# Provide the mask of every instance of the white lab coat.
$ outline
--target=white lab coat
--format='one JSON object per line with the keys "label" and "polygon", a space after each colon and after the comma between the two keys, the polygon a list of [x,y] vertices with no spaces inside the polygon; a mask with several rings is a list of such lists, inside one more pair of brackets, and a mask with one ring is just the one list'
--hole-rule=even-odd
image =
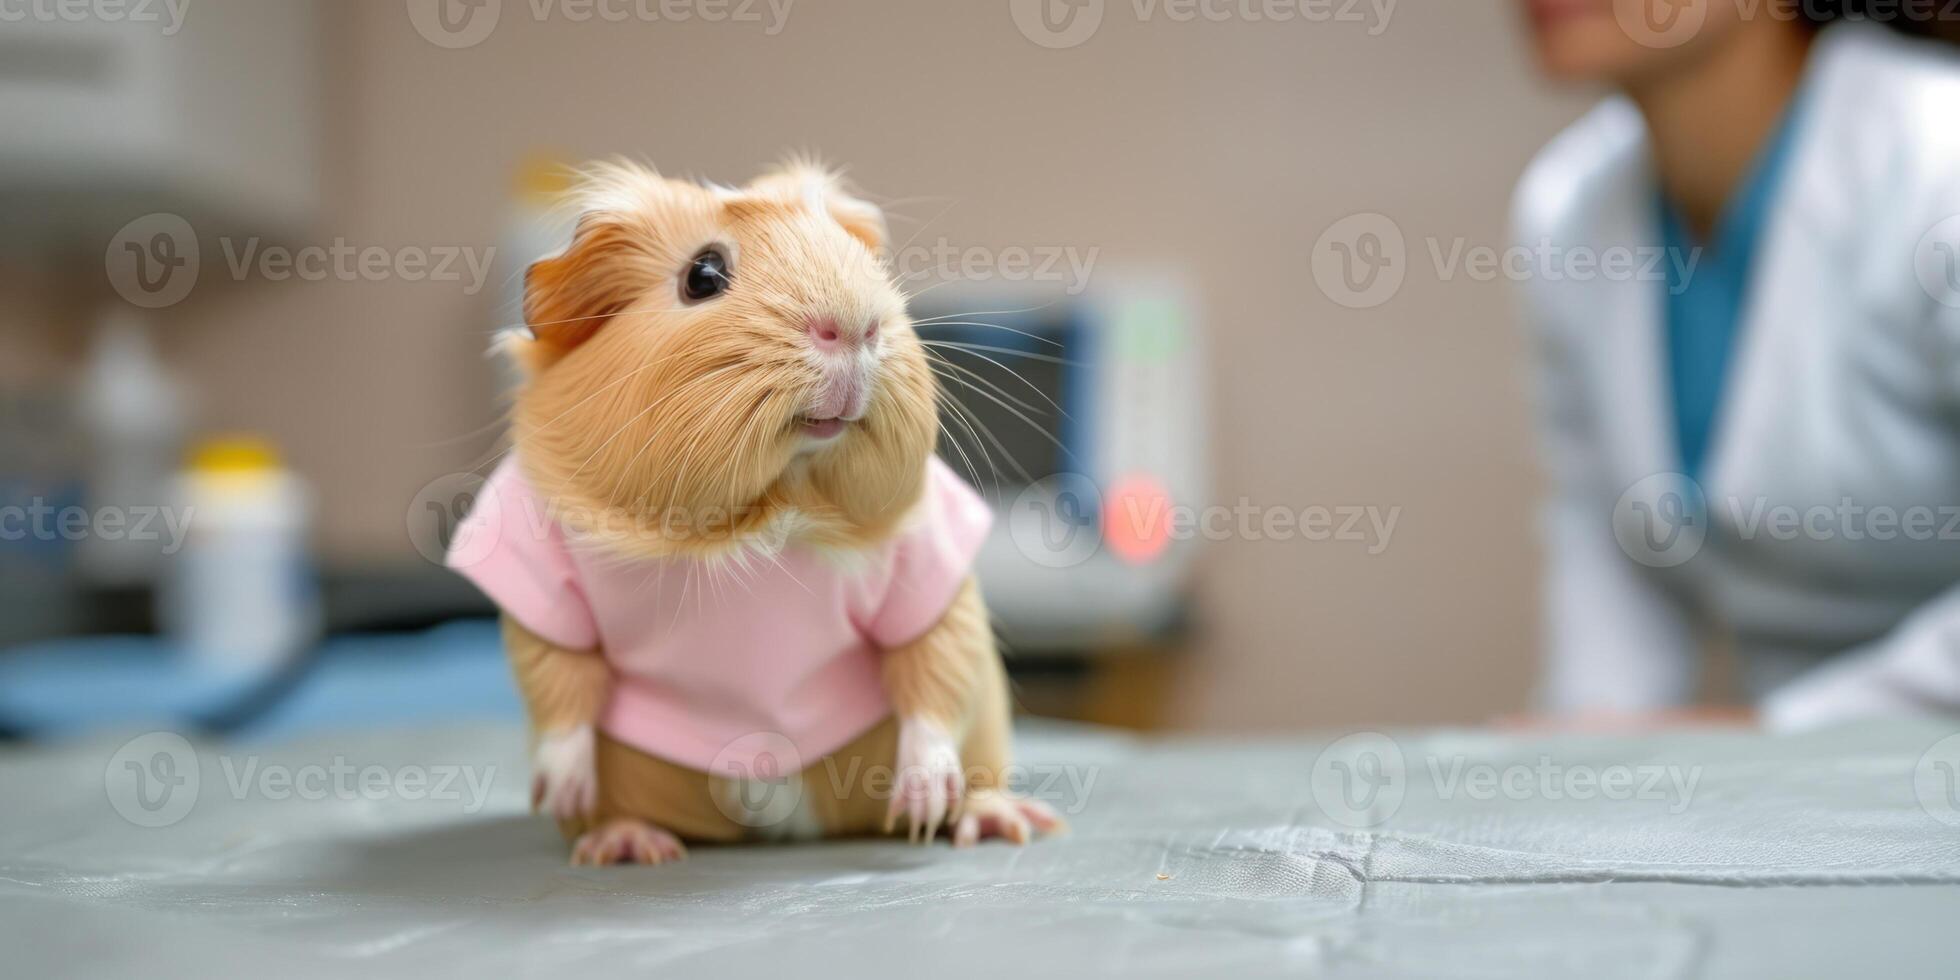
{"label": "white lab coat", "polygon": [[[1948,49],[1906,40],[1867,24],[1830,27],[1813,50],[1800,126],[1777,198],[1766,215],[1755,272],[1700,486],[1704,509],[1671,508],[1655,523],[1656,488],[1691,489],[1662,475],[1679,470],[1664,346],[1663,285],[1634,262],[1634,274],[1532,278],[1523,292],[1541,356],[1541,414],[1553,492],[1545,511],[1549,658],[1541,698],[1550,710],[1654,710],[1690,700],[1698,682],[1704,626],[1730,633],[1742,664],[1742,681],[1771,726],[1790,730],[1880,714],[1960,712],[1960,145],[1960,63]],[[1586,251],[1657,244],[1654,180],[1643,120],[1625,99],[1609,99],[1546,147],[1522,180],[1514,217],[1524,247]]]}

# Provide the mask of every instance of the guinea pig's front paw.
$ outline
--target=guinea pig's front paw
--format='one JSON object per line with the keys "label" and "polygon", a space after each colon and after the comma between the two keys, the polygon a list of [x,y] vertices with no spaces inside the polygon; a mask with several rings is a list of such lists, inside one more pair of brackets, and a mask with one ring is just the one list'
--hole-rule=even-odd
{"label": "guinea pig's front paw", "polygon": [[917,843],[930,843],[941,824],[957,814],[964,788],[964,779],[957,747],[950,733],[940,725],[923,719],[911,718],[901,720],[893,792],[886,817],[885,830],[891,833],[902,811],[908,818],[908,839]]}
{"label": "guinea pig's front paw", "polygon": [[597,787],[594,756],[594,730],[590,724],[540,735],[533,757],[532,805],[534,810],[542,811],[561,821],[589,816],[596,807]]}
{"label": "guinea pig's front paw", "polygon": [[682,860],[686,855],[686,848],[676,836],[645,821],[621,818],[613,820],[580,836],[574,843],[571,863],[575,866],[602,866],[614,864],[636,864],[655,865]]}
{"label": "guinea pig's front paw", "polygon": [[1066,822],[1053,808],[1044,802],[995,789],[977,789],[968,796],[952,833],[954,847],[969,847],[984,839],[999,838],[1017,845],[1025,844],[1035,835],[1061,832],[1066,829]]}

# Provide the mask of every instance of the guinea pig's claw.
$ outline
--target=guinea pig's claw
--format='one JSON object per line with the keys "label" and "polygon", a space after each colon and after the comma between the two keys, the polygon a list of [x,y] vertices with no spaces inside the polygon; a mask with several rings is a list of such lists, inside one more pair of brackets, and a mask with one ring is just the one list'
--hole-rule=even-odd
{"label": "guinea pig's claw", "polygon": [[945,730],[929,722],[913,719],[901,723],[898,753],[897,779],[886,817],[885,830],[891,832],[902,810],[906,818],[908,841],[915,844],[931,844],[943,824],[951,832],[950,821],[958,818],[964,787],[964,779],[956,746]]}
{"label": "guinea pig's claw", "polygon": [[954,847],[969,847],[984,839],[999,838],[1021,846],[1037,835],[1066,831],[1066,823],[1049,805],[1043,802],[994,790],[970,793],[964,809],[952,834]]}
{"label": "guinea pig's claw", "polygon": [[535,773],[532,785],[532,807],[562,821],[590,816],[597,806],[597,784],[594,754],[594,734],[591,726],[581,726],[569,730],[544,734],[539,740],[534,756]]}
{"label": "guinea pig's claw", "polygon": [[686,857],[686,848],[673,834],[640,820],[616,819],[581,835],[574,844],[570,863],[575,866],[601,866],[626,863],[654,865],[680,860]]}

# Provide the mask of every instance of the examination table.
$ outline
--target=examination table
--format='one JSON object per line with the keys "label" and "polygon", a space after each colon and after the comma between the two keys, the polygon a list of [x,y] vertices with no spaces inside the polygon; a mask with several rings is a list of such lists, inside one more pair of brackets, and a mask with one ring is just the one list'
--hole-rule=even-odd
{"label": "examination table", "polygon": [[[1019,737],[1028,777],[1069,813],[1073,832],[1019,849],[994,842],[964,851],[886,841],[696,848],[686,862],[662,867],[572,868],[553,828],[528,814],[522,731],[506,724],[308,736],[265,744],[196,743],[182,770],[156,765],[177,743],[106,738],[0,750],[0,933],[7,976],[360,977],[1019,977],[1504,976],[1639,977],[1960,976],[1960,791],[1951,782],[1960,747],[1950,727],[1901,722],[1788,738],[1709,732],[1637,737],[1540,737],[1457,731],[1245,740],[1144,739],[1076,727],[1031,725]],[[478,777],[479,800],[460,777],[441,794],[433,783],[458,767]],[[420,766],[427,782],[386,782]]]}

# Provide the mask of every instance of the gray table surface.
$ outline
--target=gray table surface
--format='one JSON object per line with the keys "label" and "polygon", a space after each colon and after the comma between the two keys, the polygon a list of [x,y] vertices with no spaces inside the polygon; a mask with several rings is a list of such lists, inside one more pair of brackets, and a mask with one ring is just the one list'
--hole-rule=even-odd
{"label": "gray table surface", "polygon": [[1053,726],[1022,734],[1030,784],[1071,812],[1072,834],[1026,847],[918,848],[887,842],[700,848],[683,864],[652,868],[571,868],[553,829],[526,814],[521,732],[500,728],[365,733],[266,746],[113,739],[0,752],[0,930],[9,976],[397,977],[500,976],[1083,976],[1960,976],[1960,825],[1952,776],[1960,755],[1951,727],[1898,723],[1786,739],[1734,734],[1534,739],[1464,731],[1254,740],[1148,740]]}

